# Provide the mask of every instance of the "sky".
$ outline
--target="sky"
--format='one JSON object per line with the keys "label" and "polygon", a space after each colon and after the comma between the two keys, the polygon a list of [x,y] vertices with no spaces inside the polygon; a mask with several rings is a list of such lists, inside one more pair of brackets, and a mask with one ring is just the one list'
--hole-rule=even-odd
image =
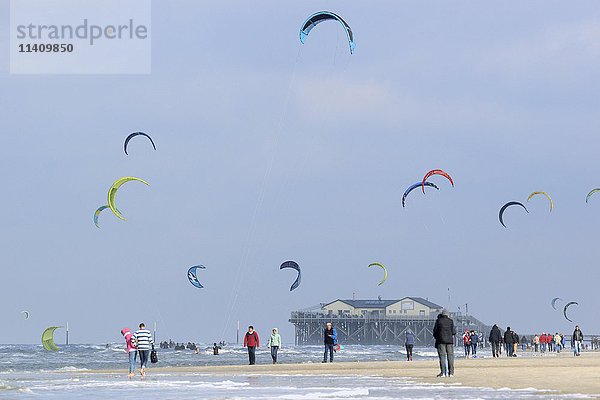
{"label": "sky", "polygon": [[[598,151],[600,143],[600,5],[594,1],[311,1],[156,1],[152,2],[152,74],[143,75],[10,75],[7,57],[0,64],[0,171],[4,189],[0,198],[0,312],[3,322],[0,343],[38,343],[44,327],[69,323],[71,343],[120,342],[120,328],[157,323],[159,340],[209,342],[235,339],[236,324],[253,324],[262,335],[278,326],[286,343],[294,341],[290,312],[339,299],[423,297],[453,310],[468,304],[469,312],[487,324],[510,325],[516,332],[571,331],[574,327],[549,305],[553,296],[580,302],[569,311],[584,333],[598,333],[598,226],[600,222],[600,198],[584,201],[589,190],[600,186]],[[301,23],[320,9],[335,11],[353,27],[357,50],[350,56],[345,34],[338,24],[320,24],[302,46],[297,36]],[[118,192],[118,206],[128,221],[103,212],[98,230],[92,222],[93,211],[104,203],[111,183],[124,175],[148,180],[150,187],[131,181]],[[451,173],[455,187],[439,176],[431,179],[441,190],[410,194],[405,209],[400,205],[404,189],[435,167]],[[546,199],[539,195],[527,203],[528,214],[514,207],[505,213],[506,230],[498,221],[498,210],[506,201],[525,201],[531,191],[546,190],[555,202],[551,214]],[[9,49],[9,1],[0,0],[0,48]],[[302,268],[302,285],[290,293],[295,272],[278,268],[284,260],[296,260]],[[127,157],[122,148],[125,137],[135,130],[152,135],[157,151],[141,138],[131,140]],[[199,278],[206,288],[197,290],[187,282],[187,268],[205,264]],[[378,287],[382,271],[366,267],[371,262],[383,262],[390,272],[386,283]],[[30,320],[23,319],[22,309],[31,312]]]}

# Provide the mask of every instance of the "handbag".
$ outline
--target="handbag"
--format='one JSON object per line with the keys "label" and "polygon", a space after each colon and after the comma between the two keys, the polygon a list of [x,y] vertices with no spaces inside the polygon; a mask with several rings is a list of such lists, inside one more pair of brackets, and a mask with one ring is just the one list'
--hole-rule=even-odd
{"label": "handbag", "polygon": [[158,358],[157,353],[154,348],[154,346],[153,345],[150,355],[150,360],[152,364],[154,364],[158,362]]}

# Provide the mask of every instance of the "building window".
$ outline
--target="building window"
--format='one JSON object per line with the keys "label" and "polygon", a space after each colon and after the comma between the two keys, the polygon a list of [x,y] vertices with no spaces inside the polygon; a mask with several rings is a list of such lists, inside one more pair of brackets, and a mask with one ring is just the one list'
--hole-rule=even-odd
{"label": "building window", "polygon": [[398,312],[395,310],[393,310],[393,313],[396,314]]}
{"label": "building window", "polygon": [[425,314],[425,310],[419,310],[419,314],[420,316],[424,316]]}

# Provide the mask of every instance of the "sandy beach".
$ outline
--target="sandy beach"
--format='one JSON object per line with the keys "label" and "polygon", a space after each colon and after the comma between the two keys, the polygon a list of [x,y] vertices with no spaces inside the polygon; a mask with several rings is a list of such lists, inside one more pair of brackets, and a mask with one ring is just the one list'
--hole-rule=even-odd
{"label": "sandy beach", "polygon": [[[455,378],[436,378],[440,365],[435,361],[424,361],[404,362],[400,361],[372,362],[345,362],[329,364],[314,363],[243,366],[193,367],[161,367],[149,369],[148,373],[159,372],[179,373],[242,374],[278,374],[319,375],[328,374],[350,376],[374,376],[410,378],[422,383],[450,383],[476,387],[505,388],[518,389],[533,388],[544,391],[556,391],[563,394],[585,394],[600,398],[600,352],[582,353],[581,357],[574,357],[569,351],[559,354],[515,358],[485,359],[457,359],[455,365]],[[96,373],[113,373],[126,371],[104,370]]]}

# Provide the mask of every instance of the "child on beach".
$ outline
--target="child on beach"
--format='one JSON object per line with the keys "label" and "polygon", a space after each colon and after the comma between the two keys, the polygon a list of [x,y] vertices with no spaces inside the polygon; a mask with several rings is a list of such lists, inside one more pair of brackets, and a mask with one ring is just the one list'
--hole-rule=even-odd
{"label": "child on beach", "polygon": [[277,328],[273,328],[272,333],[269,339],[268,346],[266,347],[270,348],[273,365],[277,363],[278,350],[281,348],[281,337],[279,333]]}
{"label": "child on beach", "polygon": [[465,332],[463,335],[463,344],[464,348],[465,358],[470,358],[471,344],[470,334],[468,330],[465,330]]}
{"label": "child on beach", "polygon": [[121,332],[126,342],[126,347],[127,345],[126,352],[128,353],[129,361],[129,373],[128,375],[130,379],[135,375],[135,364],[137,356],[137,350],[135,342],[132,334],[129,328],[122,328]]}

